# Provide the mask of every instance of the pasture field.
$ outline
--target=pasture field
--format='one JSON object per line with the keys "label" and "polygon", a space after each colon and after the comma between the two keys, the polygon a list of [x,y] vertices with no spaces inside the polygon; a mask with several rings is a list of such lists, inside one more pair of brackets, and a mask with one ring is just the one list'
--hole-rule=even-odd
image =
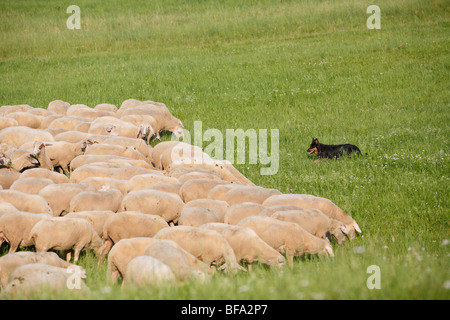
{"label": "pasture field", "polygon": [[[279,129],[279,169],[275,175],[260,175],[263,164],[236,164],[237,168],[257,185],[278,189],[284,193],[306,193],[329,198],[357,221],[362,231],[354,240],[333,246],[335,258],[302,257],[295,259],[294,267],[276,271],[257,265],[249,272],[232,276],[218,273],[207,283],[189,282],[174,286],[151,287],[145,290],[123,289],[106,281],[106,263],[99,267],[93,253],[82,254],[79,263],[87,269],[89,292],[81,295],[73,290],[62,296],[44,292],[28,298],[39,299],[404,299],[450,299],[449,249],[450,131],[449,70],[450,4],[445,0],[380,0],[381,30],[369,30],[366,25],[368,1],[303,0],[217,1],[213,0],[97,1],[44,1],[0,1],[0,105],[23,104],[44,108],[55,99],[94,106],[100,103],[120,104],[128,98],[163,101],[188,130],[193,130],[195,121],[202,121],[203,130],[214,127],[225,134],[226,129]],[[315,158],[305,152],[313,136],[327,144],[350,143],[358,145],[365,155],[313,163]],[[80,6],[81,30],[69,30],[66,25],[68,5]],[[379,266],[381,289],[368,289],[369,266]]]}

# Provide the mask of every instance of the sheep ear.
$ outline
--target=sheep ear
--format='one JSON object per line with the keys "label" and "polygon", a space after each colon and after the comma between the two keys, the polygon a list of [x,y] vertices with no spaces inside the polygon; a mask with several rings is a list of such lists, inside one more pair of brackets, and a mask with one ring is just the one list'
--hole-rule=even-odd
{"label": "sheep ear", "polygon": [[362,233],[362,232],[357,223],[356,222],[355,220],[352,225],[358,233]]}
{"label": "sheep ear", "polygon": [[346,235],[348,234],[348,230],[345,226],[345,225],[340,224],[342,225],[339,226],[341,231]]}
{"label": "sheep ear", "polygon": [[137,134],[137,139],[143,131],[143,124],[139,125],[139,126]]}
{"label": "sheep ear", "polygon": [[34,156],[31,153],[28,157],[28,159],[31,163],[35,165],[39,165],[40,163],[38,159]]}

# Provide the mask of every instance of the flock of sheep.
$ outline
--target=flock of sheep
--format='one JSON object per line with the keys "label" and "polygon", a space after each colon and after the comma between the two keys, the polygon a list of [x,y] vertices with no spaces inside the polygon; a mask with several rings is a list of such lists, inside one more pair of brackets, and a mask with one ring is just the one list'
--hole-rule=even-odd
{"label": "flock of sheep", "polygon": [[[250,269],[251,263],[257,261],[275,268],[293,264],[293,257],[307,253],[334,256],[331,243],[341,244],[347,238],[352,239],[360,229],[354,220],[330,200],[306,194],[283,194],[278,190],[256,186],[229,163],[212,159],[199,148],[179,141],[160,142],[153,148],[149,143],[151,139],[158,139],[162,131],[169,131],[179,138],[183,135],[183,124],[161,103],[128,99],[119,108],[110,104],[101,104],[93,108],[79,104],[72,105],[60,100],[50,102],[47,109],[22,105],[0,106],[0,242],[9,244],[9,253],[0,258],[0,282],[4,295],[39,290],[44,286],[57,290],[67,289],[68,278],[75,272],[83,279],[87,276],[85,270],[76,264],[81,250],[93,250],[100,264],[107,260],[107,277],[113,281],[123,278],[122,285],[144,286],[154,283],[182,281],[191,278],[206,280],[216,269],[231,273]],[[32,246],[36,250],[15,252],[19,248]],[[66,252],[66,260],[62,259],[53,251]]]}

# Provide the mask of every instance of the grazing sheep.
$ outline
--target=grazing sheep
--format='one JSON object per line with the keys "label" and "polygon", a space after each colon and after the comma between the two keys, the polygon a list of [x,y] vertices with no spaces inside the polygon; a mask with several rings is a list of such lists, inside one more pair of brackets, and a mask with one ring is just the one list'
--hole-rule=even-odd
{"label": "grazing sheep", "polygon": [[193,207],[201,207],[215,210],[213,211],[219,223],[224,221],[224,216],[229,206],[226,202],[220,200],[204,199],[195,199],[197,200],[192,200],[185,204],[184,208]]}
{"label": "grazing sheep", "polygon": [[333,219],[324,214],[319,209],[295,209],[297,210],[277,211],[270,217],[283,221],[296,223],[310,233],[322,239],[328,239],[331,241],[330,235],[334,235],[340,245],[345,239],[345,235],[347,231],[343,223],[335,219]]}
{"label": "grazing sheep", "polygon": [[90,222],[94,229],[101,238],[103,234],[103,229],[104,225],[108,218],[116,214],[114,212],[107,210],[103,211],[99,211],[87,210],[89,211],[71,212],[64,216],[64,217],[69,218],[80,218],[85,219]]}
{"label": "grazing sheep", "polygon": [[14,190],[0,190],[0,202],[8,202],[15,206],[19,211],[24,211],[34,213],[45,213],[52,214],[52,210],[45,199],[39,195],[33,195],[18,191]]}
{"label": "grazing sheep", "polygon": [[291,205],[275,205],[277,206],[265,207],[267,206],[262,206],[263,209],[260,211],[258,215],[260,216],[264,216],[271,217],[275,212],[280,211],[296,210],[301,209],[300,207]]}
{"label": "grazing sheep", "polygon": [[20,178],[34,177],[39,178],[47,178],[51,180],[56,184],[66,183],[70,183],[68,177],[63,174],[55,172],[41,168],[34,168],[32,169],[27,170],[20,174]]}
{"label": "grazing sheep", "polygon": [[35,158],[39,161],[39,167],[44,169],[53,170],[53,165],[51,160],[47,154],[46,151],[46,144],[42,142],[36,141],[34,144],[32,155]]}
{"label": "grazing sheep", "polygon": [[41,120],[40,127],[39,129],[43,129],[49,132],[55,132],[57,131],[64,132],[68,130],[64,128],[48,128],[53,121],[64,117],[64,115],[58,114],[52,114],[54,115],[49,115],[42,118]]}
{"label": "grazing sheep", "polygon": [[201,207],[197,207],[193,206],[194,207],[184,207],[182,211],[178,220],[178,225],[198,227],[206,223],[213,222],[218,222],[218,217],[216,216],[220,214],[214,209],[205,208]]}
{"label": "grazing sheep", "polygon": [[209,192],[207,198],[215,200],[222,200],[224,195],[230,190],[238,185],[234,183],[231,184],[219,185],[214,186]]}
{"label": "grazing sheep", "polygon": [[54,183],[51,179],[45,178],[27,177],[29,178],[20,178],[13,183],[10,187],[11,190],[15,190],[23,192],[29,194],[39,194],[40,190],[45,187]]}
{"label": "grazing sheep", "polygon": [[182,184],[178,183],[157,183],[147,188],[150,189],[156,190],[173,193],[179,195],[180,193],[180,189],[182,186]]}
{"label": "grazing sheep", "polygon": [[169,176],[174,177],[179,179],[182,176],[189,173],[196,173],[205,174],[209,176],[214,176],[213,180],[222,180],[220,173],[217,170],[213,169],[208,169],[196,168],[179,166],[170,171]]}
{"label": "grazing sheep", "polygon": [[97,110],[104,111],[108,111],[114,113],[116,113],[118,109],[116,105],[106,103],[102,103],[97,105],[92,109]]}
{"label": "grazing sheep", "polygon": [[228,208],[224,216],[224,223],[232,225],[236,225],[242,220],[250,216],[257,216],[265,207],[260,204],[253,202],[245,202],[239,203],[233,205]]}
{"label": "grazing sheep", "polygon": [[280,191],[276,189],[270,189],[257,186],[237,186],[231,189],[223,196],[222,200],[227,202],[230,206],[237,203],[249,202],[253,202],[261,204],[265,201],[264,200],[273,195],[281,195]]}
{"label": "grazing sheep", "polygon": [[[9,203],[5,202],[0,202],[0,214],[4,214],[4,213],[9,211],[13,212],[18,211],[16,207]],[[0,190],[2,190],[1,186],[0,185]]]}
{"label": "grazing sheep", "polygon": [[92,186],[96,189],[100,189],[102,185],[107,184],[109,184],[116,188],[124,195],[126,194],[126,189],[128,182],[127,180],[120,180],[112,178],[106,177],[90,177],[83,180],[79,182],[82,183],[88,184]]}
{"label": "grazing sheep", "polygon": [[[185,251],[183,252],[181,248],[177,248],[172,245],[165,242],[158,242],[149,246],[145,251],[144,255],[153,257],[157,259],[165,264],[170,267],[176,278],[180,280],[184,280],[188,279],[192,276],[197,277],[195,278],[201,277],[203,280],[207,274],[201,268],[191,265],[187,256],[190,254]],[[192,258],[195,259],[192,255]]]}
{"label": "grazing sheep", "polygon": [[175,281],[175,276],[170,267],[165,264],[157,259],[153,257],[149,256],[139,256],[134,258],[128,263],[126,268],[124,280],[122,285],[128,285],[130,284],[139,287],[143,287],[151,285],[160,285],[164,283],[171,283]]}
{"label": "grazing sheep", "polygon": [[180,197],[176,194],[157,190],[147,189],[141,190],[133,191],[124,196],[122,202],[120,211],[137,211],[148,214],[156,214],[162,217],[167,223],[175,223],[177,222],[184,204]]}
{"label": "grazing sheep", "polygon": [[172,147],[178,145],[176,144],[182,143],[179,141],[164,141],[159,143],[153,148],[152,157],[154,163],[156,168],[160,168],[161,166],[161,160],[160,158],[163,153],[163,152]]}
{"label": "grazing sheep", "polygon": [[71,143],[77,143],[87,139],[92,139],[92,141],[99,143],[103,141],[104,140],[99,139],[99,136],[94,136],[91,134],[83,132],[68,130],[70,131],[66,131],[56,134],[54,137],[55,141],[63,141]]}
{"label": "grazing sheep", "polygon": [[5,105],[0,107],[0,116],[4,116],[12,112],[24,112],[29,110],[33,108],[32,107],[26,104],[21,104],[23,105]]}
{"label": "grazing sheep", "polygon": [[[140,167],[146,169],[151,169],[154,167],[147,162],[142,160],[133,160],[133,159],[120,156],[112,155],[87,155],[83,154],[76,157],[70,163],[70,169],[71,173],[77,169],[84,165],[95,165],[99,163],[125,163],[129,167]],[[151,171],[152,173],[157,172],[155,171]]]}
{"label": "grazing sheep", "polygon": [[231,247],[222,235],[216,231],[204,229],[196,227],[184,226],[173,226],[175,227],[161,229],[153,238],[172,240],[179,244],[184,249],[196,257],[199,257],[203,262],[212,267],[213,265],[222,266],[218,269],[225,269],[229,272],[235,273],[239,270],[246,270],[237,263],[236,257]]}
{"label": "grazing sheep", "polygon": [[[40,221],[34,225],[30,232],[30,240],[34,241],[37,252],[43,252],[51,249],[58,250],[74,250],[74,262],[76,263],[79,257],[80,251],[84,249],[93,249],[98,256],[103,245],[102,241],[89,222],[85,219],[77,218],[53,217],[54,218],[45,219]],[[66,255],[66,260],[68,263],[71,259],[71,251],[68,251]]]}
{"label": "grazing sheep", "polygon": [[18,121],[12,118],[1,116],[0,117],[0,131],[6,128],[11,127],[19,126],[19,125]]}
{"label": "grazing sheep", "polygon": [[0,257],[0,282],[3,289],[8,284],[8,280],[11,273],[17,268],[21,266],[26,264],[37,263],[42,263],[62,268],[77,267],[76,265],[67,262],[62,259],[54,252],[35,252],[24,251],[20,252],[10,253]]}
{"label": "grazing sheep", "polygon": [[208,195],[211,189],[218,185],[228,184],[231,182],[221,180],[211,179],[194,179],[184,182],[179,192],[180,196],[186,203],[192,200],[200,199],[204,199],[208,198]]}
{"label": "grazing sheep", "polygon": [[80,113],[87,110],[91,110],[92,109],[88,106],[83,104],[75,104],[68,107],[66,114],[68,116],[76,116]]}
{"label": "grazing sheep", "polygon": [[34,129],[39,129],[41,124],[42,117],[32,114],[28,112],[12,112],[7,114],[8,118],[10,118],[14,119],[18,122],[19,126],[23,126],[28,127]]}
{"label": "grazing sheep", "polygon": [[96,189],[90,185],[81,183],[62,183],[58,184],[54,184],[44,187],[39,193],[40,196],[44,198],[53,211],[53,215],[56,216],[64,215],[70,211],[70,207],[71,201],[76,195],[82,192],[89,191],[96,191]]}
{"label": "grazing sheep", "polygon": [[[18,179],[21,177],[21,173],[16,171],[10,171],[0,170],[0,186],[4,189],[9,189],[12,184]],[[25,170],[24,174],[26,172]]]}
{"label": "grazing sheep", "polygon": [[225,181],[215,174],[204,173],[196,171],[193,171],[182,175],[178,177],[178,180],[183,184],[191,180],[196,179],[209,179],[219,181]]}
{"label": "grazing sheep", "polygon": [[59,117],[55,119],[48,125],[47,129],[55,129],[59,128],[71,131],[79,131],[75,128],[80,125],[85,123],[89,123],[91,121],[89,118],[74,116],[66,116],[62,117]]}
{"label": "grazing sheep", "polygon": [[228,241],[234,252],[238,261],[243,261],[250,265],[253,261],[258,261],[273,267],[282,267],[285,262],[285,258],[278,252],[261,239],[252,229],[233,225],[229,225],[222,223],[208,223],[199,227],[204,229],[214,230],[220,233]]}
{"label": "grazing sheep", "polygon": [[51,215],[47,214],[40,214],[24,212],[10,212],[0,216],[0,243],[6,241],[10,246],[9,253],[15,252],[19,246],[24,247],[34,245],[34,243],[29,241],[30,236],[30,232],[34,225],[43,219],[51,218]]}
{"label": "grazing sheep", "polygon": [[55,266],[43,263],[31,263],[29,264],[25,264],[18,267],[10,274],[9,278],[9,282],[34,274],[42,272],[61,273],[65,275],[69,275],[75,273],[80,276],[81,279],[86,279],[86,270],[80,266],[75,265],[65,268]]}
{"label": "grazing sheep", "polygon": [[57,114],[66,115],[67,111],[67,110],[70,106],[70,103],[62,101],[63,100],[53,100],[55,101],[51,101],[48,105],[47,110],[55,112]]}
{"label": "grazing sheep", "polygon": [[152,152],[153,152],[153,148],[151,145],[147,145],[144,140],[136,138],[132,138],[115,136],[106,136],[108,137],[101,142],[105,144],[124,146],[128,146],[136,148],[145,158],[151,160]]}
{"label": "grazing sheep", "polygon": [[110,250],[113,244],[118,242],[122,239],[140,237],[152,237],[161,229],[169,226],[166,221],[157,215],[144,214],[139,212],[125,211],[127,212],[120,212],[113,215],[106,220],[103,227],[102,238],[105,243],[101,254],[106,255]]}
{"label": "grazing sheep", "polygon": [[108,184],[104,184],[99,190],[91,191],[84,191],[79,193],[72,198],[70,202],[70,212],[74,212],[91,210],[100,211],[109,210],[115,212],[119,210],[122,200],[123,196],[121,192],[117,189]]}
{"label": "grazing sheep", "polygon": [[303,194],[284,194],[282,195],[275,195],[268,198],[264,201],[263,205],[267,206],[282,205],[294,205],[306,209],[314,208],[321,210],[325,214],[330,217],[338,220],[343,222],[348,232],[347,236],[351,239],[355,238],[356,232],[362,233],[358,225],[355,220],[348,215],[340,208],[328,199],[311,195]]}
{"label": "grazing sheep", "polygon": [[166,176],[160,173],[153,173],[147,174],[137,175],[131,178],[128,182],[126,190],[126,194],[132,191],[139,190],[147,189],[151,186],[155,184],[162,183],[172,183],[177,184],[179,183],[178,179]]}
{"label": "grazing sheep", "polygon": [[169,148],[168,148],[161,154],[160,159],[160,165],[157,169],[164,169],[168,167],[171,163],[178,160],[187,159],[198,157],[207,159],[211,158],[205,153],[204,153],[200,147],[191,145],[183,142],[181,142]]}
{"label": "grazing sheep", "polygon": [[107,144],[103,142],[102,144],[96,144],[91,146],[86,150],[85,155],[114,155],[128,158],[138,160],[143,160],[150,163],[148,159],[134,147],[111,144]]}
{"label": "grazing sheep", "polygon": [[[162,240],[153,238],[141,237],[135,237],[137,238],[123,239],[114,245],[109,253],[108,258],[107,278],[115,283],[121,274],[124,277],[127,264],[135,257],[144,255],[147,248],[156,243],[166,243],[174,247],[183,253],[187,258],[192,267],[199,268],[204,272],[209,273],[209,269],[206,265],[184,249],[175,242],[168,240]],[[100,259],[99,265],[103,262]]]}
{"label": "grazing sheep", "polygon": [[329,254],[330,256],[334,256],[331,245],[327,241],[314,236],[295,223],[281,221],[270,217],[251,216],[244,219],[238,223],[238,226],[247,227],[254,230],[259,237],[277,251],[285,254],[289,265],[293,266],[293,257],[302,255],[303,253],[318,254]]}
{"label": "grazing sheep", "polygon": [[[120,180],[128,180],[137,175],[143,174],[154,173],[159,172],[156,170],[138,167],[132,166],[125,167],[119,168],[107,168],[99,166],[91,164],[93,165],[84,165],[75,169],[71,174],[70,179],[71,182],[76,183],[81,181],[86,178],[91,177],[108,177]],[[72,167],[73,160],[70,166]]]}

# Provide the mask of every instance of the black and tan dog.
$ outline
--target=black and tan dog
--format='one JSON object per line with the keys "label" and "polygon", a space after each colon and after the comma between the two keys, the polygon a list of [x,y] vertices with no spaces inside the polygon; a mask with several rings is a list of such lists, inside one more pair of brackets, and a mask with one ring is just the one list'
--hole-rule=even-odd
{"label": "black and tan dog", "polygon": [[323,144],[319,142],[317,138],[313,138],[312,142],[310,146],[306,151],[310,154],[315,154],[321,158],[325,158],[329,159],[336,158],[336,159],[345,154],[349,155],[354,152],[361,154],[360,149],[356,146],[351,144],[329,145]]}

